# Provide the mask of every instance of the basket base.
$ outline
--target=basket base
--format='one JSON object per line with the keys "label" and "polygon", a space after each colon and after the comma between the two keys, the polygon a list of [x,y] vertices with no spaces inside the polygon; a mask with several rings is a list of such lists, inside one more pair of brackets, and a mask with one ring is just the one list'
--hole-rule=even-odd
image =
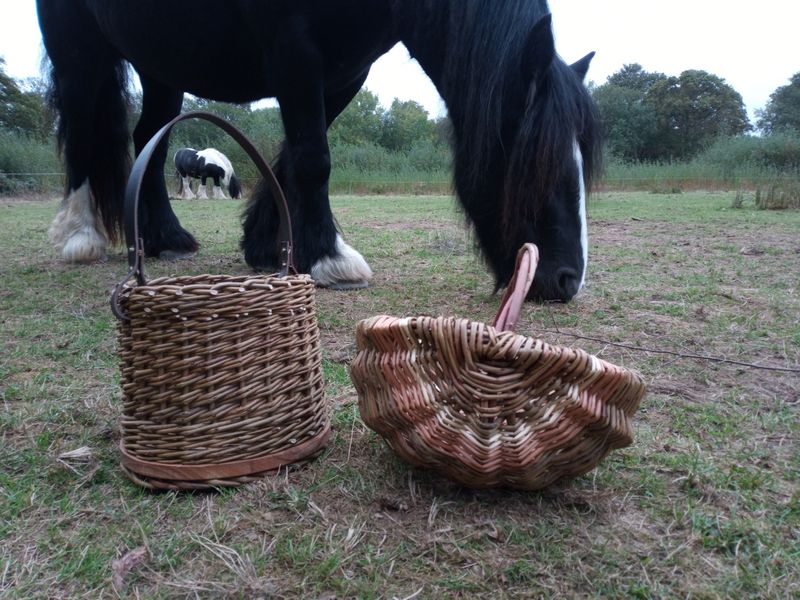
{"label": "basket base", "polygon": [[332,433],[330,427],[326,427],[320,434],[307,441],[283,451],[257,458],[216,464],[196,465],[185,465],[150,462],[136,458],[127,452],[122,441],[120,443],[121,461],[120,466],[127,477],[133,482],[148,489],[161,490],[199,490],[223,487],[234,487],[256,481],[284,466],[303,464],[312,460],[320,454],[330,439]]}

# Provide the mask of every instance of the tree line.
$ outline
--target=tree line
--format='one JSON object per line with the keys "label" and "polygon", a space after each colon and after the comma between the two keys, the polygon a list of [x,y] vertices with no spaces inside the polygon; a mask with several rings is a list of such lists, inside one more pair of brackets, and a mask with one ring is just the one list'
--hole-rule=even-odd
{"label": "tree line", "polygon": [[[800,134],[800,71],[773,93],[765,108],[757,112],[757,123],[751,123],[740,94],[722,78],[702,70],[687,70],[676,76],[645,71],[640,64],[628,64],[612,75],[601,86],[590,84],[603,124],[608,153],[611,157],[628,162],[678,162],[691,160],[732,138],[753,138],[754,146],[773,136],[796,140]],[[416,102],[395,100],[388,109],[381,106],[376,95],[365,88],[331,126],[329,138],[335,156],[352,147],[359,147],[376,155],[382,152],[419,155],[421,166],[426,158],[432,168],[448,168],[446,157],[449,148],[450,124],[446,117],[431,119],[423,107]],[[776,159],[778,168],[788,164],[800,168],[800,141],[790,144],[790,156]],[[280,135],[280,117],[276,108],[266,114],[251,115],[272,123],[272,139]],[[205,101],[191,100],[192,106],[214,110],[227,110]],[[238,118],[246,131],[255,127],[243,112]],[[376,166],[363,159],[365,169]],[[347,155],[353,160],[357,152],[348,151]],[[757,138],[751,135],[757,132],[762,135]]]}
{"label": "tree line", "polygon": [[[750,123],[741,95],[721,77],[701,70],[688,70],[676,75],[646,71],[640,64],[627,64],[600,85],[590,84],[605,130],[608,155],[614,160],[635,164],[685,162],[710,153],[732,163],[758,155],[758,160],[778,169],[800,170],[800,71],[791,77],[787,84],[776,89],[754,123]],[[388,173],[401,171],[413,177],[422,172],[449,172],[451,125],[446,117],[432,118],[418,102],[395,100],[388,108],[381,105],[375,93],[364,88],[336,120],[328,133],[334,167],[349,173]],[[6,74],[4,60],[0,61],[0,173],[41,168],[48,147],[52,146],[55,126],[54,118],[47,105],[46,88],[41,80],[18,81]],[[276,155],[284,132],[278,108],[227,104],[187,96],[183,110],[203,109],[218,113],[245,131],[268,157]],[[241,151],[222,131],[204,122],[183,123],[173,134],[173,146],[216,147],[229,154],[234,162],[250,165]],[[134,127],[141,103],[141,95],[131,92],[130,128]]]}
{"label": "tree line", "polygon": [[[362,89],[329,129],[328,137],[334,169],[347,171],[351,174],[401,171],[409,173],[447,171],[450,166],[450,125],[447,117],[432,119],[422,105],[413,100],[403,101],[395,99],[389,108],[383,108],[376,94],[367,89]],[[280,111],[276,106],[255,108],[251,105],[233,105],[187,96],[182,110],[205,110],[219,114],[248,134],[265,156],[274,156],[279,150],[283,135]],[[219,129],[208,123],[198,121],[181,124],[172,134],[172,147],[185,146],[196,148],[214,147],[229,155],[236,165],[238,156],[247,165],[243,151]],[[245,176],[256,174],[245,172]]]}
{"label": "tree line", "polygon": [[0,129],[29,137],[41,141],[49,140],[54,133],[55,118],[47,106],[46,95],[46,87],[42,79],[34,78],[23,80],[18,80],[7,75],[5,68],[5,59],[0,56]]}
{"label": "tree line", "polygon": [[755,126],[749,120],[741,95],[722,78],[702,70],[687,70],[677,76],[645,71],[640,64],[627,64],[608,78],[604,84],[592,90],[603,121],[608,148],[612,155],[630,161],[678,161],[692,159],[721,139],[739,136],[753,132],[756,128],[766,135],[800,132],[800,72],[792,77],[789,84],[778,88],[771,96],[767,106],[757,113],[758,119]]}
{"label": "tree line", "polygon": [[[329,145],[337,146],[372,144],[381,147],[390,152],[410,152],[416,145],[427,144],[444,146],[448,144],[449,122],[446,118],[432,119],[422,105],[412,100],[406,101],[395,99],[388,109],[384,108],[375,94],[367,89],[362,89],[345,110],[333,123],[328,133]],[[275,147],[281,142],[282,135],[280,112],[277,107],[255,108],[250,105],[236,105],[206,100],[188,96],[184,102],[183,110],[204,110],[214,112],[225,118],[255,138],[261,138],[268,147]],[[183,140],[196,146],[209,145],[213,142],[224,138],[225,134],[213,125],[198,122],[177,135]],[[132,127],[139,111],[134,108],[132,112]],[[139,105],[142,99],[138,96],[134,98],[134,105]]]}

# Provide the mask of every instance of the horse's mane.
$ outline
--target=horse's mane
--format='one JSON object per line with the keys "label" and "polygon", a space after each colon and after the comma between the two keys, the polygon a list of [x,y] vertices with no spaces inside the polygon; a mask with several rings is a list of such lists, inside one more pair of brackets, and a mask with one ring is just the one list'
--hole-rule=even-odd
{"label": "horse's mane", "polygon": [[[529,37],[534,25],[550,13],[545,0],[454,0],[448,3],[448,39],[442,72],[441,91],[448,101],[448,107],[455,131],[456,184],[464,204],[481,202],[483,191],[492,176],[503,176],[504,198],[482,199],[502,203],[503,232],[509,243],[515,243],[513,234],[521,221],[550,199],[565,169],[564,156],[573,156],[573,143],[577,137],[584,159],[584,176],[589,187],[599,162],[600,140],[595,109],[589,93],[569,66],[556,56],[545,73],[523,75],[527,68]],[[509,124],[513,124],[517,131],[503,131]],[[511,146],[504,144],[503,139],[514,139]]]}

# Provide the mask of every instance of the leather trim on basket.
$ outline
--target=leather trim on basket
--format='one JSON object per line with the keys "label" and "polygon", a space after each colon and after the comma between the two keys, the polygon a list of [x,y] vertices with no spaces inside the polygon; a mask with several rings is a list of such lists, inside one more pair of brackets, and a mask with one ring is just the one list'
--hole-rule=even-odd
{"label": "leather trim on basket", "polygon": [[167,480],[192,481],[199,481],[240,477],[273,470],[300,460],[326,445],[331,436],[331,429],[328,425],[321,433],[309,440],[291,448],[261,457],[216,464],[194,465],[169,464],[146,461],[133,456],[126,451],[123,440],[118,446],[122,455],[121,462],[126,468],[140,475]]}

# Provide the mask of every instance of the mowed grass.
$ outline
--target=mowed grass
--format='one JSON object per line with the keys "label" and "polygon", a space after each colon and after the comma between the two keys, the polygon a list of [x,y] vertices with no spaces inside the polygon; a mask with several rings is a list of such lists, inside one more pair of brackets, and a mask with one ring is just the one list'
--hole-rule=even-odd
{"label": "mowed grass", "polygon": [[[428,598],[469,597],[799,597],[800,581],[800,211],[732,210],[733,193],[672,195],[616,193],[598,195],[590,202],[590,270],[586,290],[571,305],[525,305],[518,332],[580,347],[644,374],[650,389],[635,420],[635,445],[614,453],[592,473],[541,492],[469,491],[400,462],[360,420],[347,368],[355,353],[353,333],[357,320],[377,314],[453,314],[490,322],[499,299],[451,197],[338,197],[332,203],[349,242],[362,251],[376,272],[371,289],[350,293],[320,291],[317,298],[327,390],[335,433],[328,450],[314,463],[235,490],[196,494],[148,493],[129,482],[118,467],[117,424],[120,407],[114,321],[108,306],[108,292],[127,270],[120,250],[102,264],[70,267],[57,261],[45,236],[57,201],[0,201],[0,596],[11,598],[179,597]],[[174,203],[183,222],[205,245],[196,258],[180,263],[148,263],[149,274],[248,273],[238,250],[240,204],[231,201]],[[773,371],[632,350],[611,343],[703,355],[795,371]],[[575,340],[570,333],[607,341]]]}

